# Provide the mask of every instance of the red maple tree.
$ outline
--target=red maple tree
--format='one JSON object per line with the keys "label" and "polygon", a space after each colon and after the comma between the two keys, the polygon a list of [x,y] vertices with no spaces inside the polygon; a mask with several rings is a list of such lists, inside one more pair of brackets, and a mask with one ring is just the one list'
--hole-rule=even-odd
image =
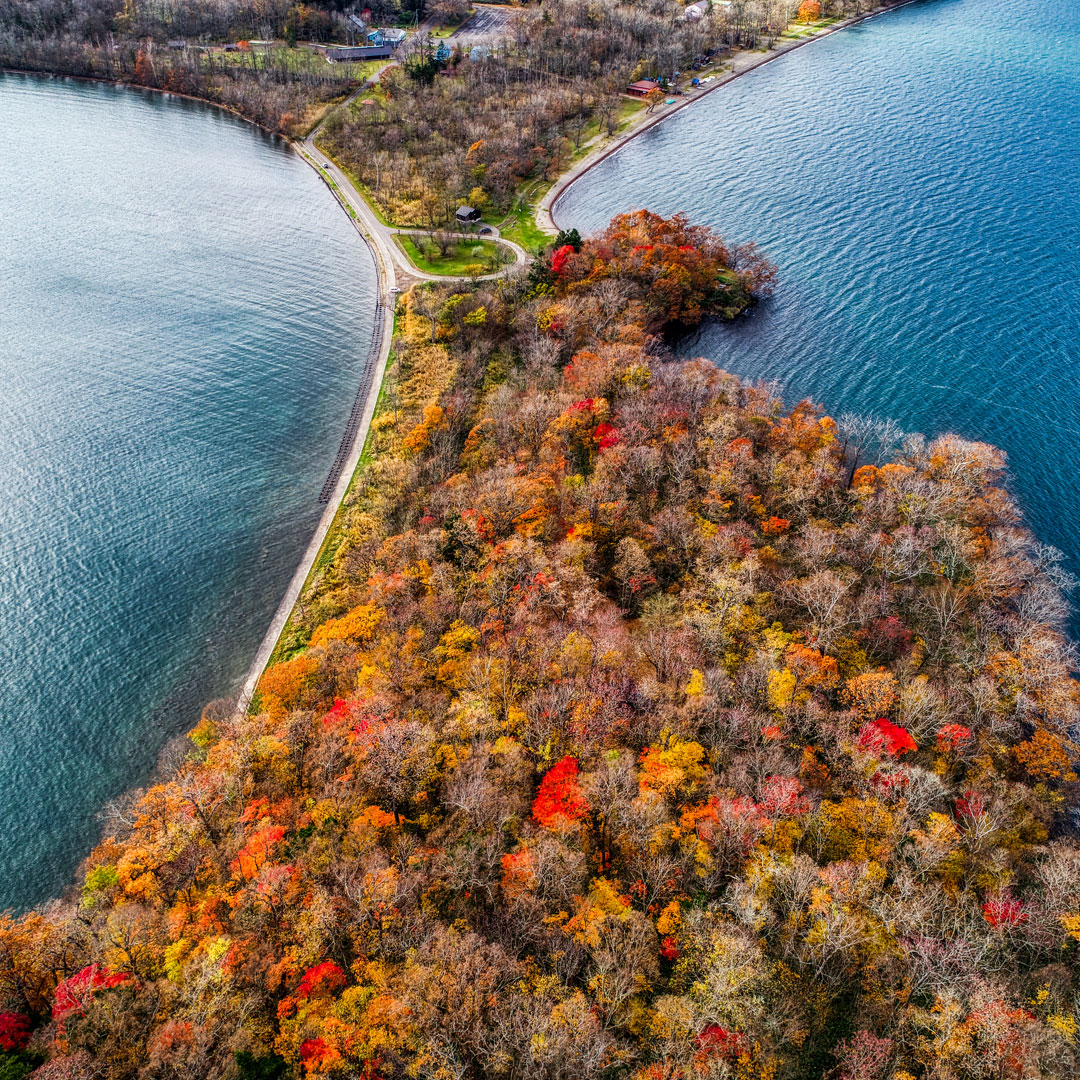
{"label": "red maple tree", "polygon": [[533,805],[533,818],[538,824],[549,828],[567,825],[579,820],[588,812],[588,804],[581,790],[577,779],[579,768],[577,760],[568,755],[553,766],[542,779]]}
{"label": "red maple tree", "polygon": [[908,731],[884,718],[879,718],[863,726],[860,732],[858,742],[861,747],[877,752],[883,752],[892,756],[898,756],[917,749],[917,745]]}

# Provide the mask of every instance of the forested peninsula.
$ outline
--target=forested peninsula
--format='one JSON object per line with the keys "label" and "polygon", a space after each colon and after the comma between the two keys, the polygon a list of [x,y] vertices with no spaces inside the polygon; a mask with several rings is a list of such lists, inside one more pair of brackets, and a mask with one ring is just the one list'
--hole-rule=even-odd
{"label": "forested peninsula", "polygon": [[949,435],[932,441],[780,399],[705,362],[670,358],[662,331],[739,310],[771,286],[770,264],[701,228],[638,211],[584,242],[568,234],[525,277],[417,287],[400,300],[393,358],[365,455],[324,555],[247,713],[212,704],[175,760],[173,777],[116,805],[73,900],[0,922],[0,1076],[59,1078],[526,1078],[954,1080],[1073,1076],[1076,1068],[1080,852],[1066,825],[1076,791],[1074,729],[1078,706],[1055,556],[1026,533],[1003,486],[1001,453]]}
{"label": "forested peninsula", "polygon": [[[667,336],[715,317],[734,317],[771,290],[776,270],[759,254],[678,217],[626,213],[595,238],[564,232],[552,244],[524,230],[518,213],[593,140],[619,131],[629,79],[664,79],[715,50],[765,43],[789,24],[792,3],[718,3],[705,19],[683,18],[671,2],[587,4],[556,0],[523,9],[504,49],[474,57],[420,35],[373,90],[361,65],[327,63],[302,44],[336,41],[346,16],[332,5],[0,0],[0,64],[127,81],[200,95],[292,137],[306,133],[330,105],[366,88],[325,122],[325,142],[387,218],[438,229],[464,197],[537,251],[527,272],[415,286],[399,297],[390,364],[354,483],[249,709],[217,701],[165,763],[163,780],[108,807],[103,835],[68,899],[0,920],[0,1080],[790,1080],[1067,1080],[1080,1067],[1080,851],[1075,834],[1078,689],[1059,557],[1026,531],[1006,486],[1002,453],[949,434],[930,441],[884,422],[838,417],[669,350]],[[806,1],[805,20],[835,19],[859,8]],[[448,4],[431,14],[435,30],[464,14]]]}

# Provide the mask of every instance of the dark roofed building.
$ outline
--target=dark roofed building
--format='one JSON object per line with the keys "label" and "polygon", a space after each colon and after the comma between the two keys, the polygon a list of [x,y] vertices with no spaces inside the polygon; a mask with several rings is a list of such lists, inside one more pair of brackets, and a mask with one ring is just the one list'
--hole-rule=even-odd
{"label": "dark roofed building", "polygon": [[456,216],[457,223],[466,224],[474,223],[480,220],[481,214],[479,210],[467,205],[462,205],[457,209]]}
{"label": "dark roofed building", "polygon": [[332,63],[341,62],[360,62],[369,60],[390,58],[393,53],[393,46],[385,44],[374,46],[347,46],[329,45],[320,47],[328,61]]}

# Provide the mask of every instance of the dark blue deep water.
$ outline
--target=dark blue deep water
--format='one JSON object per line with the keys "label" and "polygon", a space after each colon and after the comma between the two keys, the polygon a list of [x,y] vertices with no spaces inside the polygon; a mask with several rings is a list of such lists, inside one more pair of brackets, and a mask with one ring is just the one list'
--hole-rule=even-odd
{"label": "dark blue deep water", "polygon": [[203,702],[236,690],[319,517],[318,493],[332,462],[368,352],[375,298],[374,269],[361,241],[322,183],[290,150],[228,115],[201,105],[117,88],[0,75],[0,549],[0,907],[25,905],[61,891],[98,834],[97,811],[110,799],[146,777],[166,739],[196,722]]}
{"label": "dark blue deep water", "polygon": [[1080,455],[1080,9],[1074,0],[1045,0],[1021,7],[1005,0],[924,0],[808,45],[714,92],[631,143],[572,187],[555,209],[559,225],[594,231],[622,210],[641,206],[665,214],[683,211],[735,241],[755,240],[780,267],[776,296],[733,325],[709,325],[681,347],[750,379],[779,379],[790,401],[810,396],[834,415],[849,411],[895,418],[904,428],[931,436],[947,431],[996,444],[1008,453],[1012,488],[1038,538],[1062,549],[1072,572],[1080,573],[1077,497]]}

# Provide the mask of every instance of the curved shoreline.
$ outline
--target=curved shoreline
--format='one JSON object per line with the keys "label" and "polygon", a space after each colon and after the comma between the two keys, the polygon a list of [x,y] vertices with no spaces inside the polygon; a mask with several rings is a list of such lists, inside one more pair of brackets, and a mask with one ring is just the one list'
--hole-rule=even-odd
{"label": "curved shoreline", "polygon": [[[556,206],[574,184],[603,161],[617,153],[634,139],[715,91],[730,84],[737,79],[801,48],[871,19],[917,2],[919,0],[898,0],[842,21],[820,32],[768,52],[740,69],[731,71],[718,78],[716,83],[689,96],[609,143],[603,144],[559,177],[541,200],[535,212],[536,224],[540,229],[553,235],[561,229],[555,219]],[[733,60],[740,56],[754,55],[748,49],[733,55]]]}
{"label": "curved shoreline", "polygon": [[218,109],[256,128],[271,137],[286,142],[290,142],[286,136],[265,126],[231,106],[207,98],[172,90],[148,86],[126,81],[95,76],[77,75],[57,72],[41,71],[7,67],[0,67],[0,74],[18,75],[51,80],[68,80],[115,87],[127,90],[142,91],[197,103]]}
{"label": "curved shoreline", "polygon": [[391,349],[398,287],[393,262],[388,263],[378,233],[369,233],[356,215],[350,211],[352,202],[330,180],[302,143],[292,144],[300,159],[308,164],[327,186],[361,237],[372,257],[376,273],[377,299],[372,341],[354,404],[354,414],[362,399],[359,423],[347,425],[338,459],[352,438],[343,462],[335,461],[336,477],[329,493],[324,490],[326,506],[254,656],[237,699],[236,712],[241,715],[249,707],[256,688],[313,569],[350,487],[363,450],[381,389]]}
{"label": "curved shoreline", "polygon": [[0,73],[50,80],[72,80],[180,98],[216,108],[289,145],[326,185],[359,234],[372,258],[376,274],[376,306],[372,342],[363,364],[354,410],[360,412],[359,422],[348,425],[339,458],[351,433],[351,441],[342,461],[336,461],[331,476],[334,481],[331,491],[322,493],[325,508],[267,628],[240,688],[237,703],[238,713],[245,710],[320,552],[350,484],[362,451],[383,379],[391,345],[394,311],[392,300],[397,291],[393,269],[387,270],[384,257],[374,238],[367,233],[343,197],[300,143],[293,142],[226,105],[192,95],[103,78],[1,68]]}
{"label": "curved shoreline", "polygon": [[[390,230],[382,226],[349,177],[334,163],[327,170],[319,163],[325,156],[315,153],[314,136],[321,122],[302,140],[293,140],[274,132],[229,106],[193,95],[104,78],[0,67],[0,73],[49,80],[72,80],[174,97],[219,109],[289,146],[323,182],[351,222],[372,257],[376,274],[376,306],[371,345],[365,359],[351,413],[338,453],[319,499],[326,505],[247,670],[237,698],[237,713],[242,713],[250,704],[256,687],[315,564],[349,488],[365,444],[391,351],[396,296],[410,280],[451,281],[453,276],[427,274],[411,266],[390,239]],[[515,244],[501,240],[515,252],[515,264],[520,263],[525,253]],[[482,276],[480,280],[502,276],[502,272]]]}

